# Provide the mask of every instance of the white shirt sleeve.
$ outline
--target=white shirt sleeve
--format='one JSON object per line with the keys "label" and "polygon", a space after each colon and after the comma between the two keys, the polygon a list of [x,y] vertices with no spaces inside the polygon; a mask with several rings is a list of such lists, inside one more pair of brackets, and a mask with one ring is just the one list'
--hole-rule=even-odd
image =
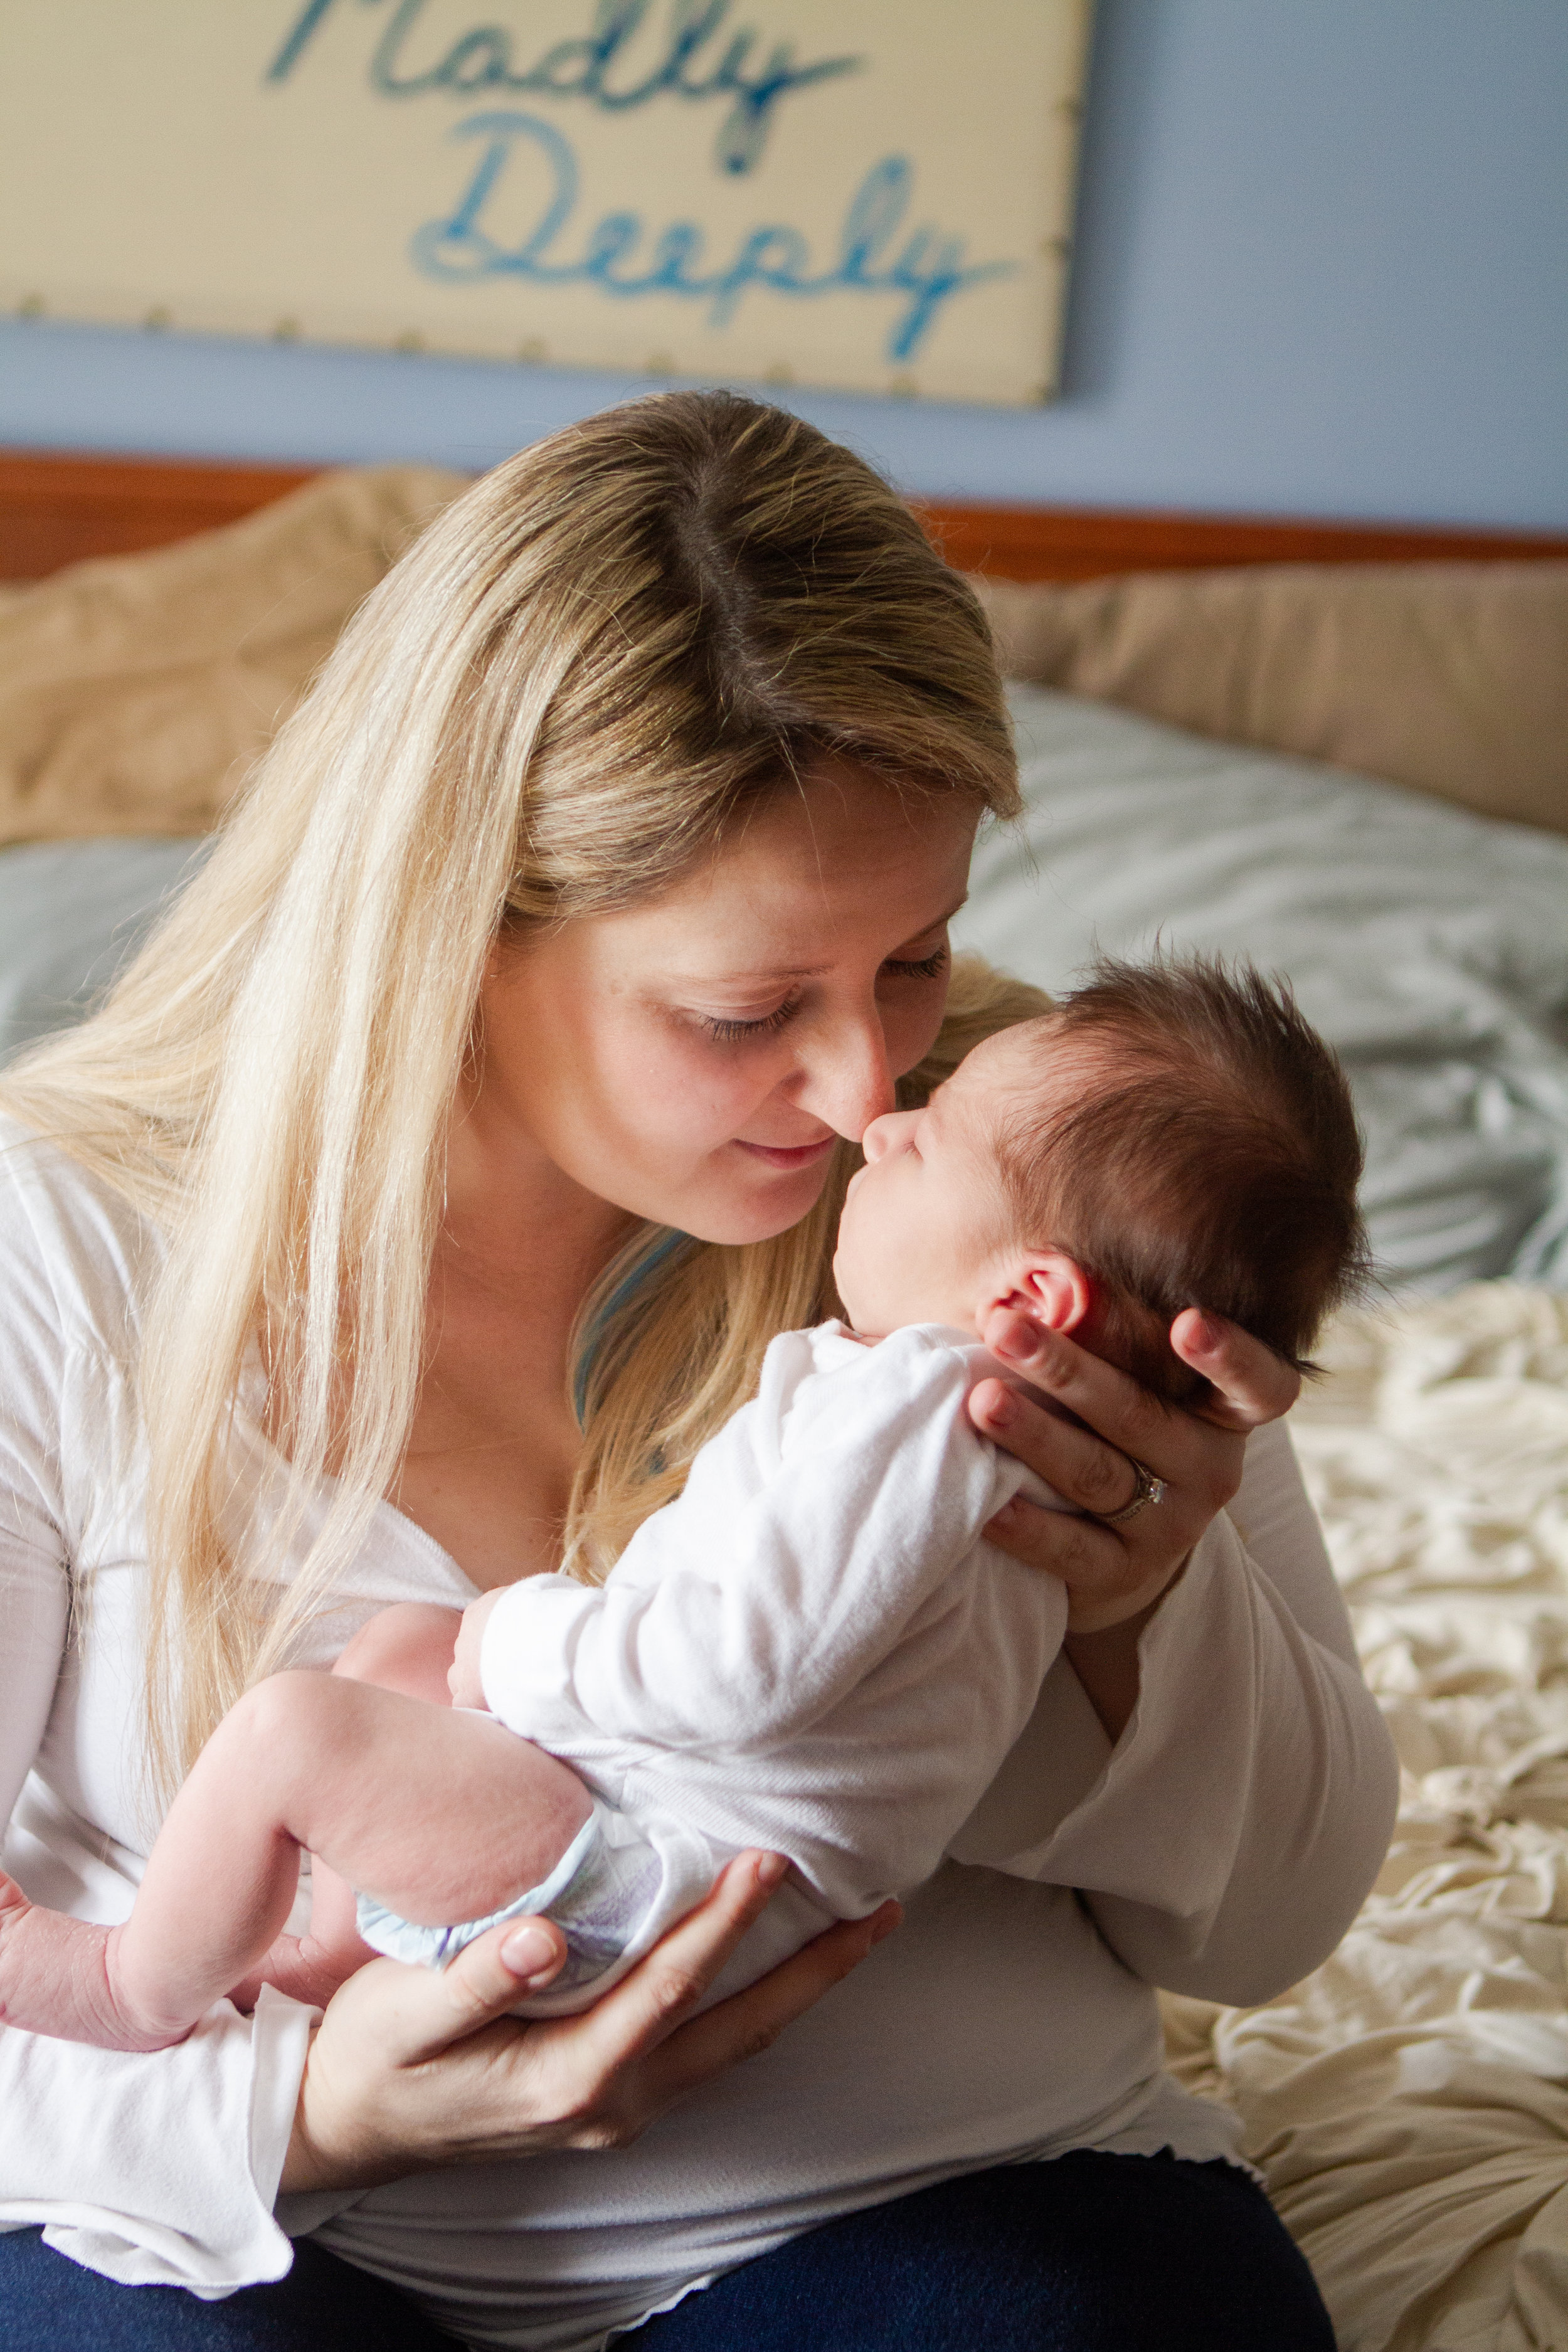
{"label": "white shirt sleeve", "polygon": [[[1399,1774],[1391,1739],[1356,1664],[1348,1622],[1283,1424],[1251,1438],[1247,1476],[1231,1514],[1216,1520],[1142,1635],[1140,1702],[1112,1750],[1064,1658],[1052,1675],[1040,1711],[954,1849],[955,1855],[1079,1889],[1107,1942],[1139,1977],[1170,1990],[1242,2006],[1268,1998],[1320,1964],[1351,1924],[1385,1854],[1396,1808]],[[1037,1844],[1008,1851],[1030,1809],[1022,1784],[1026,1772],[1040,1793],[1055,1780],[1064,1801]]]}
{"label": "white shirt sleeve", "polygon": [[[221,2002],[179,2048],[148,2056],[112,2053],[0,2027],[0,2228],[42,2223],[50,2245],[89,2268],[123,2283],[179,2284],[208,2296],[284,2273],[292,2256],[271,2210],[291,2125],[313,2012],[268,1992],[252,2022]],[[57,1250],[39,1245],[14,1145],[0,1151],[0,1818],[12,1824],[6,1864],[26,1885],[28,1858],[41,1852],[16,1821],[17,1802],[39,1749],[71,1643],[71,1517],[61,1452],[73,1442],[68,1402],[75,1357],[94,1342]]]}
{"label": "white shirt sleeve", "polygon": [[564,1577],[533,1577],[510,1589],[489,1618],[480,1670],[489,1707],[510,1727],[564,1755],[598,1738],[752,1755],[807,1730],[855,1690],[895,1647],[911,1617],[1019,1482],[1020,1473],[973,1430],[963,1407],[975,1373],[963,1352],[914,1328],[805,1380],[811,1334],[786,1334],[768,1349],[759,1396],[702,1449],[682,1497],[640,1528],[605,1586],[591,1589]]}

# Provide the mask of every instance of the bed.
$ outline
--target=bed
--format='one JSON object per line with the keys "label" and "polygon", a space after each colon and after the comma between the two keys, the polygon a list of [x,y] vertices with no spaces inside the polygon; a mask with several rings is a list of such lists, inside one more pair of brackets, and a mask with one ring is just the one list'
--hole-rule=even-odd
{"label": "bed", "polygon": [[[979,575],[1007,662],[1027,810],[1021,828],[984,837],[958,941],[1051,988],[1097,949],[1135,953],[1157,940],[1249,955],[1286,973],[1347,1065],[1368,1140],[1367,1209],[1383,1287],[1329,1334],[1325,1376],[1297,1411],[1297,1440],[1406,1775],[1398,1836],[1378,1887],[1339,1953],[1306,1983],[1248,2012],[1168,2001],[1169,2055],[1186,2081],[1237,2105],[1251,2154],[1321,2277],[1345,2352],[1513,2352],[1568,2339],[1568,543],[1149,517],[945,509],[924,516],[952,560]],[[0,467],[0,1054],[82,1013],[202,849],[203,835],[353,606],[458,479],[416,467],[310,478],[255,470],[19,457]]]}

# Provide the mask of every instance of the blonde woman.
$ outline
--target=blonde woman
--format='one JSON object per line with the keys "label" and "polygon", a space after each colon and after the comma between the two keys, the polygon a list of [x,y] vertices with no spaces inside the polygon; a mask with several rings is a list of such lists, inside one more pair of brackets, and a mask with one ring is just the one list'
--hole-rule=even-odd
{"label": "blonde woman", "polygon": [[[61,1967],[91,1969],[94,1921],[121,1916],[168,1794],[228,1704],[280,1664],[327,1665],[377,1606],[407,1598],[446,1604],[560,1563],[595,1578],[748,1391],[769,1338],[829,1312],[831,1234],[864,1126],[1037,1000],[947,953],[976,824],[1017,806],[1007,727],[983,618],[884,484],[798,420],[731,396],[676,395],[599,415],[502,466],[447,511],[363,607],[196,880],[95,1019],[7,1073],[0,1185],[0,1766],[13,1877],[56,1921]],[[1032,1726],[940,1874],[892,1915],[837,1931],[738,2000],[689,2015],[774,1883],[775,1865],[751,1856],[595,2011],[542,2028],[505,2015],[563,1956],[547,1924],[494,1931],[440,1977],[375,1962],[315,2015],[267,1990],[250,2019],[224,2003],[176,2050],[129,2057],[0,2031],[0,2321],[18,2345],[436,2347],[447,2341],[575,2352],[626,2329],[638,2352],[726,2347],[1326,2347],[1332,2339],[1308,2273],[1235,2154],[1226,2121],[1162,2076],[1153,1986],[1254,2000],[1312,1967],[1352,1918],[1386,1843],[1394,1772],[1279,1421],[1296,1383],[1256,1342],[1190,1311],[1173,1338],[1229,1402],[1206,1420],[1166,1409],[1073,1345],[1005,1316],[987,1337],[1066,1416],[986,1384],[977,1422],[1100,1520],[1013,1508],[997,1538],[1069,1588],[1071,1632]],[[986,1855],[1035,1843],[1044,1884],[986,1871]]]}

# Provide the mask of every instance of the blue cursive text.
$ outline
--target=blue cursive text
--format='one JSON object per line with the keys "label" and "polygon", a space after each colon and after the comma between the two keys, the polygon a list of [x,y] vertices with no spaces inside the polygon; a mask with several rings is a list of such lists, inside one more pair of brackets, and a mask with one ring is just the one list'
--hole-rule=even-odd
{"label": "blue cursive text", "polygon": [[[926,226],[903,233],[914,175],[907,157],[889,156],[870,168],[852,199],[840,231],[837,258],[828,268],[816,270],[802,232],[784,225],[761,226],[745,233],[733,259],[725,267],[704,267],[704,232],[692,222],[677,222],[658,232],[646,260],[637,255],[650,233],[640,214],[608,212],[587,234],[574,259],[558,256],[579,196],[579,174],[572,146],[555,126],[536,117],[506,111],[475,115],[454,128],[452,136],[487,142],[470,180],[451,216],[422,226],[410,243],[415,264],[432,278],[466,283],[505,275],[543,287],[593,286],[612,298],[669,294],[706,305],[710,324],[727,326],[750,288],[805,300],[840,293],[900,297],[902,306],[889,332],[886,356],[900,362],[912,358],[943,305],[972,286],[1013,271],[1006,261],[964,265],[963,242]],[[520,141],[541,152],[551,171],[552,187],[531,232],[519,246],[502,246],[483,226],[483,216]]]}
{"label": "blue cursive text", "polygon": [[[486,90],[583,100],[611,113],[637,109],[665,94],[691,102],[726,97],[731,101],[717,136],[716,161],[723,170],[739,175],[751,170],[763,152],[772,116],[782,100],[795,92],[860,69],[866,60],[851,54],[798,64],[792,43],[775,42],[763,58],[753,29],[732,31],[717,57],[712,50],[731,13],[731,0],[670,0],[668,30],[657,58],[645,71],[616,77],[649,14],[650,0],[595,0],[590,33],[557,42],[526,68],[514,62],[513,36],[501,25],[479,25],[460,35],[437,61],[417,71],[405,68],[405,50],[427,0],[398,0],[368,68],[371,86],[387,97],[409,98],[443,90],[464,98]],[[307,0],[265,76],[274,83],[289,80],[336,0]],[[378,6],[382,0],[359,0],[361,5]]]}

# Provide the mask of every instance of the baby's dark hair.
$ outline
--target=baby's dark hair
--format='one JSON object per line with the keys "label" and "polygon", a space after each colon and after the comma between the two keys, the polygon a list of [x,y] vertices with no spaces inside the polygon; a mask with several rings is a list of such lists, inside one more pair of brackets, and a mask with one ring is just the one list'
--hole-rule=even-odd
{"label": "baby's dark hair", "polygon": [[[1165,956],[1144,965],[1099,959],[1084,983],[1016,1034],[1026,1048],[1036,1029],[1044,1046],[1069,1037],[1088,1049],[1089,1083],[1074,1101],[1033,1108],[1025,1097],[997,1137],[1002,1172],[1020,1233],[1037,1245],[1062,1249],[1098,1289],[1097,1349],[1166,1399],[1193,1402],[1209,1385],[1174,1355],[1167,1334],[1181,1310],[1197,1307],[1240,1325],[1300,1370],[1325,1315],[1365,1283],[1370,1262],[1356,1196],[1364,1158],[1349,1089],[1337,1058],[1303,1017],[1288,985],[1244,963]],[[1092,1049],[1106,1048],[1100,1071]]]}

